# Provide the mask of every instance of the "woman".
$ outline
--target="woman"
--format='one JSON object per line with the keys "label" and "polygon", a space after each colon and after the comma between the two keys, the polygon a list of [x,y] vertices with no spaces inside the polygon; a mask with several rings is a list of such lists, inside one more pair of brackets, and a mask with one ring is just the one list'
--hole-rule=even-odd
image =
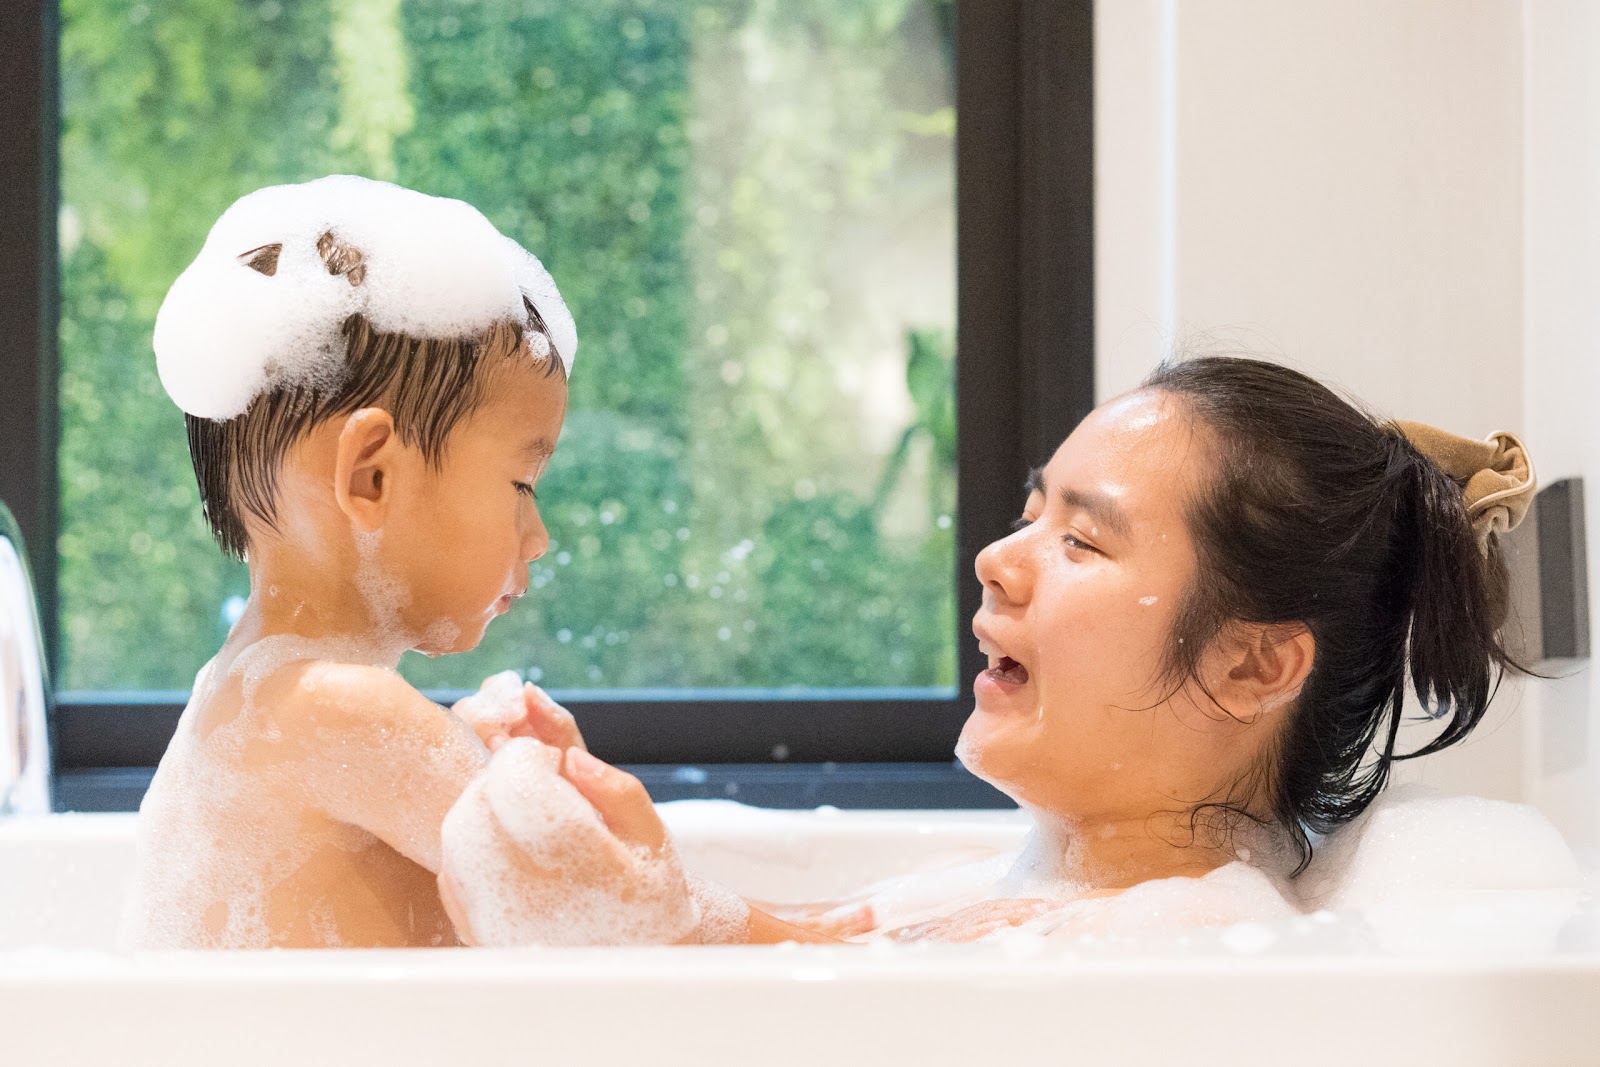
{"label": "woman", "polygon": [[[975,568],[985,594],[972,628],[991,664],[974,682],[976,705],[957,746],[962,763],[1034,813],[1039,827],[1015,868],[978,903],[899,934],[960,940],[1057,910],[1081,926],[1072,902],[1101,899],[1156,880],[1211,876],[1210,921],[1251,918],[1256,904],[1230,908],[1227,899],[1260,901],[1239,873],[1276,884],[1303,869],[1312,851],[1307,833],[1332,831],[1362,812],[1383,789],[1394,762],[1454,745],[1480,721],[1510,658],[1498,635],[1508,604],[1499,539],[1531,504],[1534,475],[1519,442],[1503,433],[1482,444],[1418,425],[1379,422],[1297,371],[1254,360],[1212,357],[1165,365],[1139,388],[1093,411],[1032,478],[1016,532],[980,552]],[[666,837],[638,782],[591,759],[567,778],[601,815],[616,841],[659,852]],[[1443,728],[1423,749],[1399,754],[1396,741],[1407,684]],[[771,915],[758,911],[730,939],[756,942],[805,936]],[[558,747],[582,746],[569,718],[547,715],[530,731]],[[633,869],[594,845],[589,859],[625,882]],[[556,879],[529,862],[528,893],[560,892]],[[443,883],[463,926],[472,918],[447,874]]]}

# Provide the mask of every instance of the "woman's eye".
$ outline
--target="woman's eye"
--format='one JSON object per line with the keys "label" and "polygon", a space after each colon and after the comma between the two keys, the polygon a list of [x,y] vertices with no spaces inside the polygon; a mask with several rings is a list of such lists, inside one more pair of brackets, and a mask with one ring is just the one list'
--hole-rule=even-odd
{"label": "woman's eye", "polygon": [[533,500],[537,500],[533,484],[525,482],[514,482],[513,484],[518,492],[523,494]]}
{"label": "woman's eye", "polygon": [[1010,529],[1013,533],[1021,530],[1031,525],[1033,520],[1025,516],[1013,520],[1010,524]]}
{"label": "woman's eye", "polygon": [[1081,540],[1071,533],[1067,533],[1062,536],[1063,544],[1070,549],[1093,552],[1098,551],[1095,547]]}

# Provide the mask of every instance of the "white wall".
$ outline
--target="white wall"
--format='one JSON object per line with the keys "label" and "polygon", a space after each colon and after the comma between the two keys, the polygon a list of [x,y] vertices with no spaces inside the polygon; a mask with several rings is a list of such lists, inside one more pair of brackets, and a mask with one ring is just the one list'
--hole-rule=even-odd
{"label": "white wall", "polygon": [[[1380,411],[1477,436],[1502,428],[1523,432],[1545,475],[1595,469],[1592,443],[1570,431],[1598,394],[1571,387],[1580,351],[1594,354],[1594,241],[1571,236],[1570,214],[1595,196],[1595,9],[1584,1],[1492,0],[1121,0],[1097,4],[1097,380],[1103,396],[1134,384],[1175,341],[1215,339],[1292,363],[1355,394]],[[1409,771],[1445,787],[1552,804],[1569,831],[1587,835],[1575,791],[1594,782],[1581,771],[1552,782],[1542,752],[1556,732],[1565,748],[1588,713],[1588,681],[1511,688],[1472,740]],[[1600,728],[1583,735],[1586,752],[1600,751]],[[1567,102],[1579,88],[1590,93],[1584,108]],[[1571,268],[1587,255],[1587,276]]]}
{"label": "white wall", "polygon": [[[1592,583],[1600,578],[1600,435],[1593,430],[1600,398],[1600,234],[1600,6],[1589,0],[1527,0],[1524,39],[1526,77],[1524,118],[1525,162],[1524,397],[1530,447],[1536,447],[1543,482],[1580,474],[1586,477],[1592,621],[1596,619]],[[1563,680],[1533,685],[1527,707],[1531,798],[1554,816],[1571,839],[1600,845],[1600,673],[1589,668]]]}

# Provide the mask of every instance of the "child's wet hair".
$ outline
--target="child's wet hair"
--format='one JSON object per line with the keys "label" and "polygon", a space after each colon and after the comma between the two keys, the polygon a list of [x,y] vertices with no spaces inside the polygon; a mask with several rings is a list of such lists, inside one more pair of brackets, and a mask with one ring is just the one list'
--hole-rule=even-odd
{"label": "child's wet hair", "polygon": [[[420,450],[433,465],[442,461],[449,433],[486,401],[485,371],[497,362],[520,353],[540,362],[547,374],[565,379],[565,364],[533,302],[524,296],[525,322],[498,322],[473,337],[429,339],[375,330],[362,315],[351,315],[340,327],[346,344],[343,373],[333,386],[291,385],[270,389],[255,398],[241,415],[222,421],[186,415],[188,442],[206,520],[224,551],[242,559],[247,548],[246,516],[275,528],[277,475],[284,458],[296,442],[320,422],[375,405],[390,411],[402,443]],[[363,254],[331,233],[323,233],[316,249],[329,274],[344,276],[353,287],[364,283],[366,270]],[[268,246],[247,252],[240,260],[263,275],[275,273],[280,246]],[[537,335],[545,344],[529,344]]]}
{"label": "child's wet hair", "polygon": [[[1375,419],[1310,377],[1283,366],[1250,359],[1212,356],[1165,363],[1142,386],[1177,398],[1208,435],[1212,451],[1209,483],[1194,490],[1186,520],[1197,551],[1197,575],[1181,606],[1167,650],[1166,677],[1174,686],[1191,680],[1206,690],[1197,670],[1205,650],[1234,623],[1304,625],[1315,639],[1314,664],[1271,749],[1272,759],[1231,795],[1201,805],[1195,811],[1273,821],[1289,831],[1303,869],[1312,852],[1308,832],[1325,833],[1359,815],[1384,788],[1395,761],[1432,753],[1462,740],[1481,720],[1507,668],[1520,670],[1499,637],[1508,612],[1508,578],[1497,536],[1481,551],[1458,483],[1416,449],[1394,425]],[[1408,682],[1431,717],[1444,723],[1437,737],[1414,752],[1395,751]],[[1236,794],[1247,789],[1258,794],[1253,805]]]}

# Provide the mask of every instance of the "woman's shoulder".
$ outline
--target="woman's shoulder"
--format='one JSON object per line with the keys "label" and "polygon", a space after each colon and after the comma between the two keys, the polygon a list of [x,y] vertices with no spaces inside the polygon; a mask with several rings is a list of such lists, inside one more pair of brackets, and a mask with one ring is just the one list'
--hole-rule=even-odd
{"label": "woman's shoulder", "polygon": [[1257,866],[1237,860],[1218,867],[1202,875],[1155,879],[1122,889],[1084,894],[1057,911],[1050,933],[1059,936],[1093,934],[1110,937],[1140,937],[1183,929],[1226,926],[1244,922],[1269,922],[1299,915],[1278,878]]}

